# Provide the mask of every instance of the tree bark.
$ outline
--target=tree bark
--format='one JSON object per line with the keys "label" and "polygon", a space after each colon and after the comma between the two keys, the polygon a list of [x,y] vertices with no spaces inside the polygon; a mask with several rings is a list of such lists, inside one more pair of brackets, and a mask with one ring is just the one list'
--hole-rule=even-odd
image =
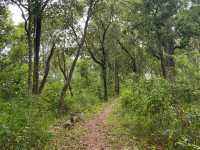
{"label": "tree bark", "polygon": [[103,81],[104,93],[104,100],[107,101],[108,99],[108,94],[107,81],[107,68],[104,64],[102,67],[102,77]]}
{"label": "tree bark", "polygon": [[170,80],[174,81],[175,79],[175,61],[173,57],[174,53],[174,45],[171,41],[171,43],[169,43],[169,45],[167,49],[166,64],[167,62],[167,78]]}
{"label": "tree bark", "polygon": [[108,93],[107,80],[107,76],[108,60],[108,52],[106,52],[105,44],[107,32],[109,28],[110,24],[108,24],[106,28],[105,27],[102,38],[102,41],[100,37],[100,41],[102,54],[102,75],[103,79],[104,93],[104,100],[107,101],[108,99]]}
{"label": "tree bark", "polygon": [[28,88],[29,92],[31,92],[32,84],[32,54],[33,56],[32,51],[32,16],[29,12],[29,16],[28,27],[27,33],[28,49]]}
{"label": "tree bark", "polygon": [[66,94],[66,92],[68,88],[68,84],[66,81],[61,91],[59,105],[59,110],[60,114],[64,114],[66,110],[65,105],[65,101],[64,101]]}
{"label": "tree bark", "polygon": [[118,97],[119,96],[120,88],[119,74],[119,66],[117,61],[115,58],[114,67],[114,82],[115,96]]}
{"label": "tree bark", "polygon": [[39,92],[39,88],[38,90],[39,86],[39,59],[40,47],[41,33],[41,29],[42,23],[41,14],[38,14],[35,19],[35,32],[34,47],[34,63],[33,78],[33,94],[38,94]]}
{"label": "tree bark", "polygon": [[42,80],[40,84],[39,91],[39,93],[42,93],[42,89],[43,90],[46,83],[47,78],[49,73],[51,60],[54,54],[55,48],[55,42],[54,42],[52,47],[50,51],[50,53],[47,59],[45,66],[44,75]]}
{"label": "tree bark", "polygon": [[165,63],[165,58],[164,60],[163,50],[160,50],[160,62],[162,74],[162,75],[166,80],[167,77]]}

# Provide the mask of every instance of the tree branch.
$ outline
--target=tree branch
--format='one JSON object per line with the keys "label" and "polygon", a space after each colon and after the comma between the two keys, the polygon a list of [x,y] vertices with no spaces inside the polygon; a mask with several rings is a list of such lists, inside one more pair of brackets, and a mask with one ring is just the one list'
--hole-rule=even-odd
{"label": "tree branch", "polygon": [[96,58],[94,54],[87,45],[87,41],[86,43],[86,47],[90,55],[93,60],[93,61],[102,66],[104,64]]}
{"label": "tree branch", "polygon": [[127,50],[123,44],[122,44],[120,40],[117,40],[118,43],[123,51],[127,53],[125,54],[128,54],[129,57],[134,60],[135,59],[128,50],[128,48]]}
{"label": "tree branch", "polygon": [[54,40],[52,47],[50,51],[50,53],[47,59],[45,66],[44,75],[39,88],[39,93],[41,93],[44,87],[49,73],[50,67],[50,63],[52,58],[54,54],[56,44]]}
{"label": "tree branch", "polygon": [[64,77],[65,81],[67,80],[68,76],[66,73],[65,69],[62,68],[64,67],[62,67],[59,55],[57,56],[59,69],[60,69]]}

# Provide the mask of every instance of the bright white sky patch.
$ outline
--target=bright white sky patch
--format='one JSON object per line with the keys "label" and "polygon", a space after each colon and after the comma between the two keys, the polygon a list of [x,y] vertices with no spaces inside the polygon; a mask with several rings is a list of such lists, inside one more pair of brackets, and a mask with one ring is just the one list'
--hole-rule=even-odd
{"label": "bright white sky patch", "polygon": [[23,18],[22,18],[20,9],[16,6],[14,5],[10,5],[8,6],[10,11],[11,11],[11,18],[14,24],[17,25],[22,22],[23,22]]}

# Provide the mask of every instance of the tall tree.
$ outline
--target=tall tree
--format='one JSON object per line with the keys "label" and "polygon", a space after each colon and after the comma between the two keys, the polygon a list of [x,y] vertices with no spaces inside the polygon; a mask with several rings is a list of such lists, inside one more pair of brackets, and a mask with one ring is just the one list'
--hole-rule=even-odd
{"label": "tall tree", "polygon": [[[85,41],[86,35],[87,37],[87,32],[90,20],[95,11],[96,6],[99,0],[90,0],[85,2],[86,5],[83,10],[84,12],[82,17],[86,17],[82,31],[78,32],[77,30],[76,23],[77,25],[77,20],[75,20],[75,15],[72,9],[74,8],[72,7],[69,9],[69,7],[65,7],[67,8],[70,14],[69,16],[63,16],[65,17],[69,17],[68,19],[72,22],[67,22],[66,24],[68,28],[71,32],[73,36],[77,46],[76,45],[76,50],[74,56],[73,54],[73,59],[71,64],[69,68],[66,68],[65,59],[66,58],[63,58],[64,62],[63,63],[62,62],[63,66],[59,63],[59,67],[64,77],[64,85],[61,91],[59,103],[59,109],[61,114],[63,114],[65,111],[65,105],[64,101],[66,94],[66,92],[70,87],[71,82],[76,65],[81,53],[81,52],[84,47]],[[72,6],[76,2],[72,1],[72,2]],[[67,13],[66,11],[64,12]],[[66,15],[68,14],[64,14]],[[80,19],[79,20],[80,22]]]}
{"label": "tall tree", "polygon": [[[103,11],[106,13],[104,13],[99,14],[98,12],[93,21],[94,25],[92,28],[95,31],[91,30],[91,31],[87,39],[87,46],[86,44],[89,53],[91,57],[94,61],[96,63],[101,67],[101,73],[103,84],[104,94],[104,100],[108,100],[108,58],[108,48],[106,47],[107,37],[111,24],[112,24],[113,10],[112,6],[110,7],[109,8],[105,2],[102,2],[100,6],[99,11]],[[96,39],[96,46],[94,41],[94,39]],[[93,50],[97,49],[96,50],[96,51]]]}
{"label": "tall tree", "polygon": [[[28,55],[29,60],[28,64],[29,68],[28,75],[28,86],[30,91],[32,87],[32,93],[34,94],[38,94],[39,92],[39,67],[40,55],[39,57],[40,49],[41,37],[42,21],[42,17],[44,10],[49,2],[51,1],[49,0],[33,0],[35,1],[29,0],[24,0],[26,1],[18,0],[9,0],[13,3],[18,6],[21,11],[25,24],[24,23],[25,30],[27,34]],[[34,53],[34,62],[33,66],[34,66],[32,69],[32,59]],[[33,54],[33,50],[34,48],[34,52]]]}

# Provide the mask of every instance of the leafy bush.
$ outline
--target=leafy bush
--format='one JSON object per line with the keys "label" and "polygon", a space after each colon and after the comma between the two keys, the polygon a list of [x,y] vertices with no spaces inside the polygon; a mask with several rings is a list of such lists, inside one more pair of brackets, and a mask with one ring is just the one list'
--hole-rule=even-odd
{"label": "leafy bush", "polygon": [[96,104],[102,102],[101,99],[102,95],[101,82],[102,81],[98,78],[99,74],[93,70],[95,69],[89,66],[89,63],[91,63],[91,60],[87,59],[83,59],[78,64],[76,73],[72,82],[72,90],[73,96],[67,96],[65,101],[69,111],[84,111],[85,109],[89,109]]}
{"label": "leafy bush", "polygon": [[13,98],[11,97],[26,95],[24,94],[28,91],[25,89],[27,81],[24,75],[26,75],[27,66],[25,65],[20,65],[13,66],[11,65],[4,69],[2,73],[0,70],[0,97],[7,100]]}
{"label": "leafy bush", "polygon": [[101,102],[98,97],[97,97],[92,93],[80,92],[82,93],[77,94],[72,97],[67,97],[66,100],[66,106],[70,106],[69,107],[68,109],[72,111],[84,111],[85,109],[89,109],[93,106]]}
{"label": "leafy bush", "polygon": [[[137,83],[134,84],[132,89],[124,89],[120,99],[121,105],[121,111],[123,123],[124,126],[129,129],[131,133],[138,137],[145,138],[148,143],[152,143],[166,148],[173,149],[179,149],[178,141],[184,137],[187,137],[191,143],[198,144],[199,137],[199,124],[195,116],[200,113],[196,112],[196,115],[192,115],[194,112],[193,104],[191,104],[191,108],[190,110],[188,104],[179,107],[186,109],[184,110],[186,111],[181,117],[177,110],[182,99],[186,100],[186,94],[183,90],[181,93],[181,86],[177,84],[176,86],[172,87],[170,83],[166,80],[158,78],[155,79],[147,80],[142,79]],[[186,126],[183,121],[184,119],[191,124]],[[182,146],[180,149],[183,149]]]}
{"label": "leafy bush", "polygon": [[47,83],[47,85],[46,85],[44,90],[41,96],[42,96],[42,98],[45,102],[49,104],[48,109],[51,113],[52,112],[58,116],[59,115],[58,111],[59,105],[59,100],[60,92],[62,88],[62,83],[58,81],[55,81]]}
{"label": "leafy bush", "polygon": [[43,146],[47,143],[51,136],[51,134],[47,132],[48,126],[50,122],[52,119],[51,112],[47,111],[48,109],[48,103],[45,103],[45,101],[35,97],[35,98],[20,99],[7,103],[9,102],[0,102],[0,136],[0,145],[1,149],[10,150],[19,150],[38,149],[42,149]]}

